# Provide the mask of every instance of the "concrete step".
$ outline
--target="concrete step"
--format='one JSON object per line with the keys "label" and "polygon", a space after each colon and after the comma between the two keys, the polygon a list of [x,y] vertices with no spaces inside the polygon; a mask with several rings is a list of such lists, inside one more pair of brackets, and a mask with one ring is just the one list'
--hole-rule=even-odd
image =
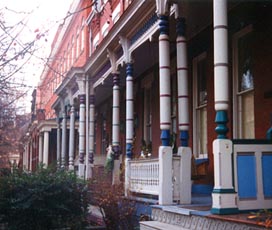
{"label": "concrete step", "polygon": [[188,230],[184,228],[183,228],[179,226],[175,226],[170,224],[164,223],[157,221],[144,221],[140,223],[140,230]]}

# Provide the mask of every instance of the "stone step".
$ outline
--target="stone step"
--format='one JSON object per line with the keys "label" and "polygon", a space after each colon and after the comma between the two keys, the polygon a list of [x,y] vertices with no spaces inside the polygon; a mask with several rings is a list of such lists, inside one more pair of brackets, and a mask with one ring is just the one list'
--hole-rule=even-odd
{"label": "stone step", "polygon": [[140,230],[188,230],[184,228],[183,228],[179,226],[175,226],[170,224],[164,223],[157,221],[144,221],[140,223]]}
{"label": "stone step", "polygon": [[152,206],[152,213],[151,217],[152,221],[146,221],[140,222],[140,230],[158,230],[163,229],[168,230],[217,230],[221,229],[228,230],[257,230],[264,229],[264,227],[252,222],[245,220],[240,219],[244,214],[238,214],[231,218],[223,215],[224,216],[213,215],[209,212],[205,211],[196,211],[184,209],[178,207],[172,206]]}

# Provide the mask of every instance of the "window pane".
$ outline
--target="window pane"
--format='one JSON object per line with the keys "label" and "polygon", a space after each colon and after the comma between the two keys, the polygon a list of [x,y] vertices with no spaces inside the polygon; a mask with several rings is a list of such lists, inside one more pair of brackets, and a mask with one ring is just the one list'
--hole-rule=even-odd
{"label": "window pane", "polygon": [[254,125],[254,96],[253,92],[249,92],[251,93],[243,94],[242,97],[242,120],[242,129],[243,135],[242,133],[242,138],[253,138],[255,137],[254,132],[255,134]]}
{"label": "window pane", "polygon": [[249,89],[253,89],[254,85],[253,81],[252,66],[251,46],[251,38],[250,34],[247,34],[247,35],[239,39],[238,44],[238,64],[239,84],[239,92],[244,91]]}
{"label": "window pane", "polygon": [[199,153],[201,157],[201,154],[207,154],[207,111],[206,107],[205,107],[201,109],[200,108],[198,112],[199,114],[199,137],[198,135],[199,141]]}
{"label": "window pane", "polygon": [[197,63],[197,81],[198,89],[197,87],[198,97],[198,106],[202,105],[207,103],[207,83],[206,78],[207,80],[206,71],[206,60],[205,58],[201,60]]}

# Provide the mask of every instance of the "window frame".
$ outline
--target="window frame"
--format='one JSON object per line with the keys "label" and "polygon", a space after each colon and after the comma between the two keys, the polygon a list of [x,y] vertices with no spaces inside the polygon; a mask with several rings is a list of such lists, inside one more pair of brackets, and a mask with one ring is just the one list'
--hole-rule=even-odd
{"label": "window frame", "polygon": [[[248,25],[233,35],[232,40],[233,69],[233,73],[232,71],[233,77],[233,138],[243,138],[243,132],[242,119],[243,115],[242,106],[242,99],[243,95],[249,94],[253,93],[253,107],[254,105],[254,85],[253,83],[253,88],[244,90],[242,91],[240,90],[239,81],[239,70],[238,55],[239,57],[238,51],[239,47],[238,46],[239,39],[246,36],[251,33],[253,32],[253,27],[252,25]],[[255,138],[255,126],[254,128],[254,137],[251,138]],[[255,122],[255,116],[254,118],[254,124]],[[254,80],[254,75],[253,78]]]}
{"label": "window frame", "polygon": [[[200,146],[199,142],[200,138],[199,127],[201,122],[200,119],[200,111],[203,111],[206,107],[206,126],[207,127],[208,120],[207,111],[207,107],[208,101],[207,99],[205,103],[199,105],[198,100],[199,102],[198,79],[198,63],[201,61],[206,60],[206,68],[207,66],[207,52],[205,51],[193,58],[192,66],[193,70],[193,149],[194,155],[196,159],[206,159],[208,158],[208,150],[207,146],[208,142],[208,129],[206,127],[206,142],[206,147],[204,148],[207,152],[205,153],[200,153]],[[206,69],[206,75],[207,73],[207,67]],[[208,91],[207,94],[208,96]]]}

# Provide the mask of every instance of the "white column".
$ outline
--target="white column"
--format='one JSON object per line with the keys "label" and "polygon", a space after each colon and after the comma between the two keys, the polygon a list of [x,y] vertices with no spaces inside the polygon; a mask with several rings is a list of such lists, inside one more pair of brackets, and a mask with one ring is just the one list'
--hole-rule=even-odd
{"label": "white column", "polygon": [[127,75],[126,80],[126,157],[130,159],[132,158],[132,148],[134,132],[134,108],[133,89],[133,67],[132,63],[127,63],[127,67],[126,72]]}
{"label": "white column", "polygon": [[40,165],[43,161],[43,136],[41,132],[39,135],[39,163]]}
{"label": "white column", "polygon": [[70,123],[69,140],[69,170],[74,170],[74,158],[75,140],[75,111],[74,104],[71,104],[70,115]]}
{"label": "white column", "polygon": [[172,147],[170,147],[170,139],[171,117],[171,90],[170,83],[171,85],[170,66],[170,53],[169,30],[169,23],[168,0],[157,0],[157,11],[159,18],[159,29],[160,33],[159,38],[159,81],[160,85],[159,89],[160,97],[160,118],[161,140],[162,144],[159,148],[159,204],[165,205],[172,204],[173,202],[172,176],[173,152]]}
{"label": "white column", "polygon": [[214,88],[215,100],[216,120],[217,126],[215,131],[218,135],[216,140],[213,143],[214,165],[214,188],[212,194],[212,200],[213,202],[211,212],[215,214],[229,214],[238,212],[237,203],[237,195],[234,189],[232,179],[233,181],[232,156],[232,142],[228,140],[226,135],[228,131],[227,123],[228,121],[228,115],[227,117],[229,99],[228,90],[229,92],[228,79],[228,37],[227,14],[227,0],[213,0],[214,26]]}
{"label": "white column", "polygon": [[159,46],[159,61],[160,69],[159,73],[160,77],[159,76],[160,82],[160,122],[161,136],[162,146],[170,146],[170,138],[171,116],[171,99],[170,76],[170,51],[169,34],[168,36],[169,30],[169,19],[168,15],[160,15],[160,20],[159,27],[160,25]]}
{"label": "white column", "polygon": [[44,133],[43,131],[44,135],[43,142],[44,140],[43,147],[43,163],[45,167],[47,167],[49,162],[48,163],[49,155],[49,131],[44,131]]}
{"label": "white column", "polygon": [[66,125],[67,121],[66,116],[66,110],[64,106],[63,107],[62,112],[63,116],[62,121],[62,140],[61,157],[61,166],[63,169],[66,165],[66,156],[67,148],[66,137],[67,129]]}
{"label": "white column", "polygon": [[61,134],[60,123],[60,119],[58,116],[57,121],[57,166],[60,167],[61,161]]}
{"label": "white column", "polygon": [[180,134],[180,138],[179,136],[181,146],[178,147],[178,153],[181,157],[180,170],[180,204],[191,204],[191,193],[192,189],[191,182],[191,165],[192,151],[190,147],[188,147],[189,131],[189,104],[188,75],[187,52],[187,43],[185,35],[185,18],[180,17],[181,9],[177,7],[176,16],[177,20],[177,25],[176,29],[177,33],[176,45],[177,49],[177,71],[178,93],[178,125]]}
{"label": "white column", "polygon": [[188,82],[188,76],[187,53],[187,47],[186,45],[187,43],[185,35],[185,19],[180,17],[177,20],[177,37],[176,41],[177,53],[177,71],[178,93],[178,125],[180,133],[181,146],[188,146],[188,142],[189,134],[188,136],[189,126],[189,104],[188,99],[189,101]]}
{"label": "white column", "polygon": [[29,170],[32,171],[32,167],[33,155],[33,141],[31,138],[30,143],[30,161]]}
{"label": "white column", "polygon": [[134,108],[133,87],[133,67],[132,63],[127,63],[127,67],[126,72],[127,76],[126,81],[126,151],[125,172],[125,194],[127,197],[128,193],[129,186],[130,180],[130,170],[128,160],[132,159],[133,153],[132,151],[134,134]]}
{"label": "white column", "polygon": [[120,81],[118,73],[114,73],[113,80],[113,102],[112,121],[112,145],[114,153],[114,160],[113,179],[113,184],[117,184],[121,182],[119,177],[120,171],[120,162],[119,158],[120,152],[120,139],[119,135],[120,131],[120,89],[119,85]]}
{"label": "white column", "polygon": [[79,171],[78,175],[83,178],[85,173],[84,156],[85,158],[85,95],[79,95],[79,100],[80,104],[79,109]]}
{"label": "white column", "polygon": [[125,171],[125,194],[127,197],[128,193],[129,186],[130,180],[130,172],[129,163],[128,161],[132,158],[133,154],[132,149],[133,149],[134,127],[134,108],[133,87],[133,65],[132,56],[130,50],[130,42],[126,37],[122,36],[120,36],[120,41],[118,42],[122,45],[124,60],[126,64],[126,150]]}
{"label": "white column", "polygon": [[88,151],[89,149],[88,160],[88,169],[87,178],[92,178],[92,167],[94,160],[94,156],[95,148],[94,150],[95,145],[94,140],[95,142],[95,98],[93,85],[91,83],[90,88],[90,94],[89,101],[90,105],[89,110],[89,146]]}

